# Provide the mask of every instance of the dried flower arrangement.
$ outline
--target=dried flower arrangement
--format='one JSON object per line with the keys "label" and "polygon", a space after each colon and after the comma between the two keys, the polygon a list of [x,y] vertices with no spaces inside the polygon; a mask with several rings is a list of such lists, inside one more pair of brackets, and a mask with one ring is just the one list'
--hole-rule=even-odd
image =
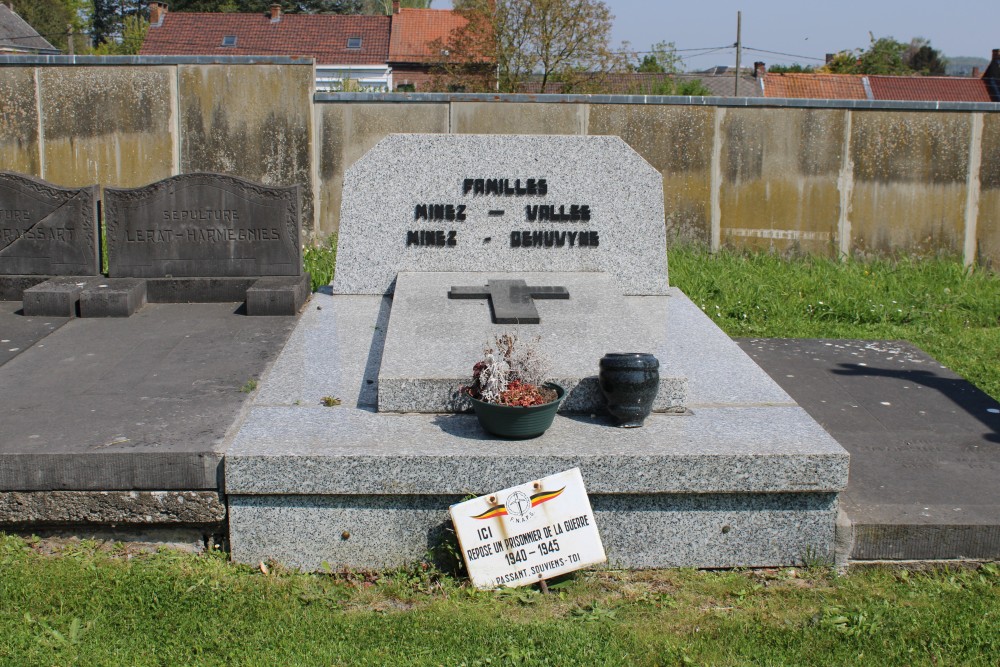
{"label": "dried flower arrangement", "polygon": [[558,398],[558,391],[543,384],[548,366],[538,350],[538,338],[525,344],[520,341],[516,333],[503,333],[495,336],[494,341],[484,347],[483,358],[474,365],[472,385],[461,388],[463,392],[476,399],[491,404],[519,407],[527,407],[550,403]]}

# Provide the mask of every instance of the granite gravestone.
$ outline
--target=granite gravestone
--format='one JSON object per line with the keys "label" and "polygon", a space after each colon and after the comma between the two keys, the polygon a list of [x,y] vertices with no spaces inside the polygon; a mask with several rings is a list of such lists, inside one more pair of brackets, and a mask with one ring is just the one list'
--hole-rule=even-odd
{"label": "granite gravestone", "polygon": [[618,137],[434,135],[390,135],[357,162],[345,176],[336,276],[333,285],[334,294],[383,294],[391,291],[398,272],[607,272],[625,295],[664,294],[668,288],[663,201],[657,194],[662,188],[662,176]]}
{"label": "granite gravestone", "polygon": [[81,188],[63,188],[28,176],[0,171],[0,283],[0,299],[19,300],[24,289],[45,280],[46,276],[97,276],[100,270],[97,224],[97,186]]}
{"label": "granite gravestone", "polygon": [[295,314],[308,295],[309,276],[303,272],[301,251],[300,186],[271,187],[222,174],[196,173],[176,176],[137,189],[104,189],[109,276],[113,278],[145,278],[150,301],[222,301],[247,299],[247,314]]}
{"label": "granite gravestone", "polygon": [[[540,335],[539,348],[552,362],[551,377],[568,390],[562,411],[594,412],[603,404],[596,376],[596,360],[611,350],[657,351],[665,342],[662,325],[631,305],[625,295],[664,295],[668,287],[660,174],[618,137],[428,135],[393,135],[382,141],[350,169],[345,180],[334,294],[395,294],[379,376],[378,410],[392,412],[449,412],[467,409],[467,400],[455,390],[467,380],[485,342],[502,325],[522,326],[524,336]],[[656,409],[683,411],[686,381],[664,372]],[[379,175],[389,163],[397,178],[387,180]]]}
{"label": "granite gravestone", "polygon": [[[272,558],[292,567],[394,567],[413,561],[431,548],[451,505],[463,496],[519,485],[579,465],[611,563],[624,567],[792,565],[808,552],[825,558],[832,553],[838,493],[847,481],[847,454],[682,293],[668,286],[661,174],[617,137],[397,135],[384,139],[346,173],[336,276],[331,293],[318,293],[262,385],[226,456],[225,479],[233,560],[252,564]],[[539,323],[515,325],[525,337],[541,336],[540,348],[553,364],[548,376],[570,390],[564,406],[583,413],[560,415],[542,437],[525,441],[500,441],[483,432],[472,414],[443,414],[462,409],[450,400],[458,385],[467,383],[485,342],[514,325],[495,323],[494,290],[519,321],[529,298]],[[605,352],[652,351],[674,385],[660,386],[660,412],[690,408],[681,416],[652,415],[641,429],[617,429],[587,387]],[[569,298],[540,299],[532,295],[550,289]],[[341,399],[338,408],[323,408],[324,396]]]}

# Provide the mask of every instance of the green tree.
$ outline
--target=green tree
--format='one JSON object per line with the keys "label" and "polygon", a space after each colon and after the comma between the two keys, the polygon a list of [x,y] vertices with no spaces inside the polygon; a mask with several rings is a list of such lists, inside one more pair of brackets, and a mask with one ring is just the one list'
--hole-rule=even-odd
{"label": "green tree", "polygon": [[139,16],[148,15],[145,11],[146,0],[93,0],[93,9],[91,31],[91,36],[94,44],[98,45],[111,39],[120,39],[123,33],[125,19],[131,16]]}
{"label": "green tree", "polygon": [[637,72],[674,74],[683,71],[683,62],[681,57],[677,54],[675,44],[671,42],[662,41],[652,45],[649,53],[645,55],[639,65],[635,68]]}
{"label": "green tree", "polygon": [[767,68],[769,73],[812,73],[816,71],[816,68],[812,66],[795,63],[791,65],[773,65]]}
{"label": "green tree", "polygon": [[110,37],[90,50],[90,55],[106,56],[111,55],[135,55],[139,52],[150,26],[149,21],[138,15],[130,15],[124,19],[120,38]]}
{"label": "green tree", "polygon": [[909,46],[890,37],[875,38],[870,32],[870,47],[865,50],[857,49],[838,53],[831,62],[826,64],[820,71],[831,73],[881,75],[907,75],[914,74],[914,70],[908,65],[904,57]]}
{"label": "green tree", "polygon": [[[603,0],[456,0],[455,7],[467,20],[467,24],[453,33],[449,39],[434,43],[448,59],[444,66],[452,77],[460,76],[474,62],[494,69],[500,92],[516,92],[533,74],[537,75],[543,90],[548,82],[561,82],[563,92],[583,90],[609,71],[631,69],[624,58],[609,49],[610,32],[613,17]],[[470,90],[485,85],[481,76],[478,83],[450,83]]]}
{"label": "green tree", "polygon": [[910,69],[923,75],[942,76],[946,75],[946,67],[948,63],[939,50],[932,48],[928,39],[917,37],[912,40],[904,55],[904,59]]}
{"label": "green tree", "polygon": [[64,0],[20,0],[14,4],[14,8],[18,15],[53,46],[63,51],[67,50],[69,26],[74,25],[75,30],[79,30],[72,6]]}

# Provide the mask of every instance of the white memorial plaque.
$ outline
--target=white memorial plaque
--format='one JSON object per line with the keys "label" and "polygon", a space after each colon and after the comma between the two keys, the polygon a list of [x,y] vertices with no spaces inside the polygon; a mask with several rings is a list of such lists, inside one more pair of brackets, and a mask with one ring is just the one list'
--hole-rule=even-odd
{"label": "white memorial plaque", "polygon": [[451,506],[450,511],[464,559],[472,582],[477,588],[517,587],[538,582],[607,560],[580,471],[576,468]]}

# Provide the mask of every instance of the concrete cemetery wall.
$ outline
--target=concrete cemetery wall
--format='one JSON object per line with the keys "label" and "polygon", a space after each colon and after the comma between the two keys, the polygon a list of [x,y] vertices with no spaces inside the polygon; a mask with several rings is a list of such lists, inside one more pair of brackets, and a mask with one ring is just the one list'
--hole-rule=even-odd
{"label": "concrete cemetery wall", "polygon": [[314,76],[313,61],[285,58],[137,57],[0,57],[0,152],[3,169],[22,172],[65,186],[96,184],[117,187],[135,187],[178,174],[200,171],[223,172],[270,185],[303,185],[304,237],[313,235],[313,110],[311,102]]}
{"label": "concrete cemetery wall", "polygon": [[833,256],[851,253],[953,254],[994,267],[1000,266],[1000,104],[604,96],[544,96],[453,94],[314,94],[312,61],[287,58],[141,57],[4,57],[0,57],[0,152],[4,169],[26,173],[67,187],[93,183],[127,188],[191,171],[218,171],[273,185],[303,184],[304,240],[318,240],[338,230],[344,172],[382,138],[390,133],[583,134],[620,136],[663,175],[667,237],[700,241],[711,246],[801,251]]}
{"label": "concrete cemetery wall", "polygon": [[320,155],[321,233],[337,231],[343,171],[381,137],[394,132],[561,134],[619,135],[663,175],[668,238],[694,239],[715,248],[728,247],[810,252],[824,255],[904,253],[922,255],[942,253],[1000,266],[1000,104],[739,99],[661,98],[653,97],[426,94],[316,94]]}

